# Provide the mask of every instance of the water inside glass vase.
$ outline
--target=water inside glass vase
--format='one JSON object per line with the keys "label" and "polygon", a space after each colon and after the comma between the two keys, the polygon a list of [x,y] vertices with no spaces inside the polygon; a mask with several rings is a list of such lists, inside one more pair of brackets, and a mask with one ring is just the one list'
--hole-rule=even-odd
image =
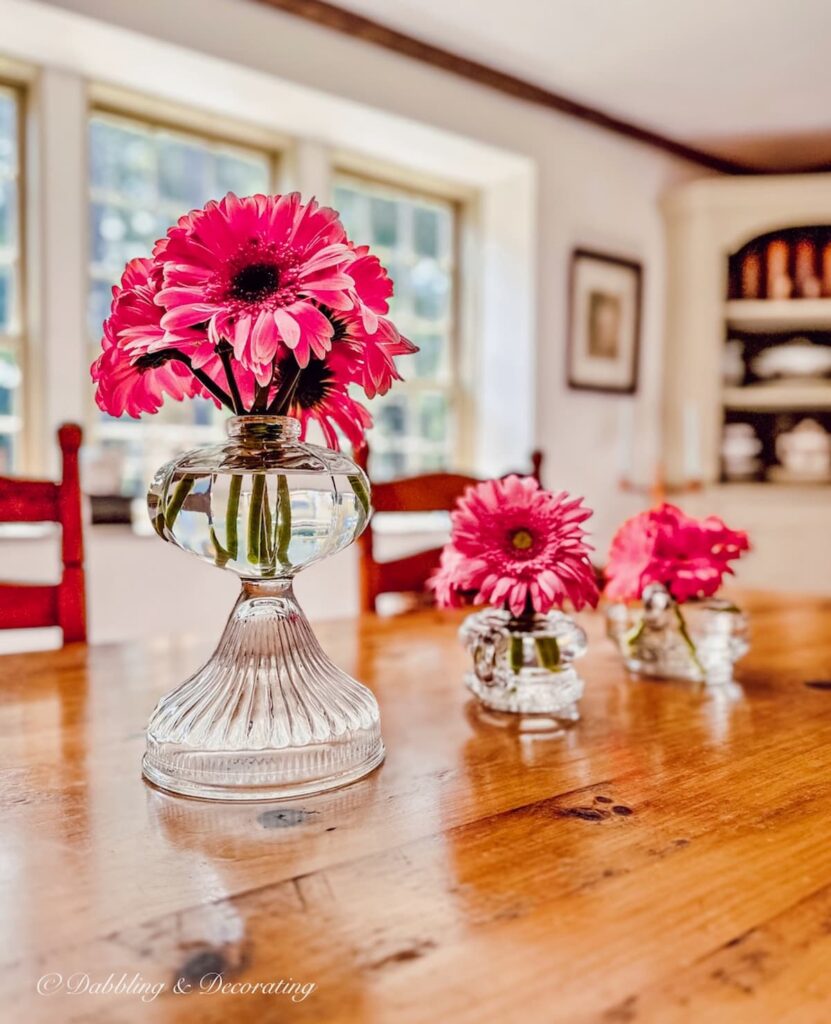
{"label": "water inside glass vase", "polygon": [[229,419],[227,443],[186,453],[159,469],[148,493],[148,509],[152,523],[160,536],[212,564],[247,578],[286,578],[347,546],[364,530],[370,511],[368,481],[359,468],[343,454],[299,441],[300,423],[288,417],[246,415]]}

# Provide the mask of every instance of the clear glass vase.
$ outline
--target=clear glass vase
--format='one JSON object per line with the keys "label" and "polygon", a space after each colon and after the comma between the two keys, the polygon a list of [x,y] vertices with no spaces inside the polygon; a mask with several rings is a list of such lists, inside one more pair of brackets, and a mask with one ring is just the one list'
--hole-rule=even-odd
{"label": "clear glass vase", "polygon": [[460,627],[460,639],[472,656],[473,668],[465,677],[466,685],[483,706],[493,711],[524,716],[534,716],[564,724],[579,720],[578,703],[583,694],[584,684],[572,662],[584,654],[587,647],[586,634],[573,619],[559,611],[516,618],[504,609],[488,608],[468,616]]}
{"label": "clear glass vase", "polygon": [[681,607],[661,584],[653,584],[645,588],[641,602],[633,605],[613,604],[607,608],[607,633],[616,644],[629,671],[647,677],[692,681],[716,686],[730,684],[733,679],[733,665],[749,651],[747,618],[733,602],[714,598],[688,602]]}
{"label": "clear glass vase", "polygon": [[194,675],[161,699],[150,719],[142,771],[148,780],[170,791],[203,798],[241,800],[284,798],[332,789],[360,778],[380,764],[384,756],[377,703],[372,692],[336,667],[321,649],[292,591],[292,578],[302,569],[343,549],[363,531],[370,514],[368,481],[359,468],[343,454],[299,441],[300,423],[285,417],[246,415],[228,420],[229,441],[223,445],[194,450],[160,468],[148,493],[148,513],[159,536],[211,564],[240,576],[243,588],[214,654]]}

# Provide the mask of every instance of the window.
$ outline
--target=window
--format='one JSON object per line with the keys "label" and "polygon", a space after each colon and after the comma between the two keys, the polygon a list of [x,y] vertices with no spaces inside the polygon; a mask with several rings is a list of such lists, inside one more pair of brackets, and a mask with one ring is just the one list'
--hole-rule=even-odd
{"label": "window", "polygon": [[335,202],[350,237],[358,244],[368,244],[386,267],[396,286],[390,315],[399,330],[421,348],[417,354],[401,361],[405,381],[369,403],[376,423],[370,435],[372,476],[381,479],[446,468],[456,463],[460,402],[454,310],[456,305],[455,260],[458,210],[452,201],[357,178],[338,175],[335,186]]}
{"label": "window", "polygon": [[19,462],[23,399],[22,390],[23,339],[21,307],[21,198],[20,194],[21,118],[19,94],[14,89],[0,87],[0,473],[9,471]]}
{"label": "window", "polygon": [[[89,124],[90,205],[90,287],[88,308],[89,332],[96,355],[100,341],[102,322],[109,313],[112,285],[119,280],[126,262],[137,256],[148,256],[156,240],[185,212],[232,191],[240,195],[271,191],[274,177],[274,162],[272,154],[111,114],[94,113]],[[182,403],[170,402],[150,420],[115,419],[99,412],[93,434],[100,462],[96,480],[119,479],[122,494],[139,494],[159,464],[183,449],[215,439],[220,435],[219,425],[226,414],[204,399]]]}

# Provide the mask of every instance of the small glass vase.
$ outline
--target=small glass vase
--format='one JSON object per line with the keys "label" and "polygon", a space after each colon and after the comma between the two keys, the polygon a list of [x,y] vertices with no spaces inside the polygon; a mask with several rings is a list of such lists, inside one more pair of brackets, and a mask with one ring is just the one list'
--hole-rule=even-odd
{"label": "small glass vase", "polygon": [[247,415],[228,419],[228,443],[186,453],[159,469],[148,494],[149,516],[159,536],[208,563],[240,576],[243,588],[214,654],[194,675],[161,699],[149,721],[143,773],[149,781],[169,791],[206,799],[253,800],[282,798],[325,791],[359,779],[379,765],[384,757],[377,702],[371,691],[336,667],[323,652],[292,592],[292,579],[300,570],[343,549],[363,531],[370,514],[368,478],[343,454],[299,441],[300,423],[286,417]]}
{"label": "small glass vase", "polygon": [[715,598],[687,602],[681,607],[661,584],[653,584],[644,589],[641,602],[635,605],[613,604],[607,608],[607,633],[617,646],[629,671],[645,677],[683,680],[717,686],[730,684],[733,680],[733,665],[749,651],[747,618],[732,602]]}
{"label": "small glass vase", "polygon": [[587,647],[586,634],[573,619],[559,611],[514,618],[506,609],[488,608],[467,616],[460,629],[460,638],[472,657],[473,669],[464,676],[466,685],[484,707],[492,711],[566,724],[579,720],[578,704],[583,694],[584,684],[572,662],[584,654]]}

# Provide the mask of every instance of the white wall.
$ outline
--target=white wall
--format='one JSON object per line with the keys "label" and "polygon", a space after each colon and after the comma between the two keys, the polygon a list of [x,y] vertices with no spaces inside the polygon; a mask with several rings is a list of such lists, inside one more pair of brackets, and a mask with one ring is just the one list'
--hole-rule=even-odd
{"label": "white wall", "polygon": [[[346,149],[475,188],[480,196],[474,265],[479,267],[475,329],[479,346],[473,377],[480,406],[475,468],[496,472],[522,463],[534,442],[546,451],[546,484],[586,495],[597,511],[597,546],[605,547],[613,525],[642,502],[619,491],[618,480],[625,463],[618,434],[633,422],[634,470],[642,483],[651,480],[657,453],[665,265],[658,198],[669,185],[702,173],[700,169],[656,151],[389,52],[243,0],[52,0],[51,4],[0,0],[4,32],[0,52],[49,66],[50,73],[115,83],[255,122],[333,149]],[[568,391],[565,381],[566,286],[569,252],[579,244],[642,260],[644,273],[640,391],[633,399]],[[80,388],[75,403],[85,409],[86,397]]]}

